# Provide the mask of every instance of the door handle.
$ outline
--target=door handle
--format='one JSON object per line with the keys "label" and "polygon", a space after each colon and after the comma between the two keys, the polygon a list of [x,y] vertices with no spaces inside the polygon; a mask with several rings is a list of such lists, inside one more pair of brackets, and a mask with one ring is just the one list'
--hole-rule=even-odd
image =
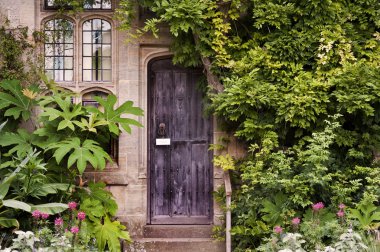
{"label": "door handle", "polygon": [[158,132],[158,136],[163,137],[166,135],[166,127],[165,123],[161,123],[160,122],[159,127],[157,134]]}

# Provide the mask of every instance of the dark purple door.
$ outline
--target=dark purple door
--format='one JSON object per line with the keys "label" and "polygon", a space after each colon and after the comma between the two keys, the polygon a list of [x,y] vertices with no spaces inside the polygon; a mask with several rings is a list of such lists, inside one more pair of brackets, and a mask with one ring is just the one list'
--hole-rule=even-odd
{"label": "dark purple door", "polygon": [[197,83],[202,74],[199,70],[173,66],[171,59],[161,59],[151,62],[149,69],[149,113],[150,117],[149,126],[149,174],[150,184],[149,191],[150,197],[149,201],[150,219],[150,224],[207,224],[211,222],[212,204],[212,167],[211,162],[212,154],[208,149],[211,139],[211,119],[204,115],[202,98],[202,94],[197,88]]}

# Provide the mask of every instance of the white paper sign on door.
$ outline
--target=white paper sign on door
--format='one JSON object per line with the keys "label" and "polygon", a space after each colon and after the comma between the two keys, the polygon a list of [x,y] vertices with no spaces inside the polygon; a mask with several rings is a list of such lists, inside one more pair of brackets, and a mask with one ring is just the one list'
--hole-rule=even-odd
{"label": "white paper sign on door", "polygon": [[157,138],[156,141],[156,145],[170,145],[171,143],[171,139],[169,138]]}

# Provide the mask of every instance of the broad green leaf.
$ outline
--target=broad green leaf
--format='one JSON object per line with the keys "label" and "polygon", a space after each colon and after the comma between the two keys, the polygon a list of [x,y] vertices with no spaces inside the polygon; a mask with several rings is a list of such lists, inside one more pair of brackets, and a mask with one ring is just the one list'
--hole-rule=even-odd
{"label": "broad green leaf", "polygon": [[0,87],[7,92],[0,92],[0,109],[10,107],[5,112],[4,116],[12,116],[17,119],[22,115],[23,120],[29,119],[31,114],[30,110],[36,103],[35,99],[29,98],[23,94],[23,89],[20,84],[20,81],[16,80],[5,80],[0,83]]}
{"label": "broad green leaf", "polygon": [[3,200],[4,198],[7,194],[9,190],[10,185],[10,181],[5,181],[7,182],[2,182],[0,185],[0,200]]}
{"label": "broad green leaf", "polygon": [[89,217],[91,219],[94,221],[102,217],[107,213],[105,210],[101,201],[91,198],[86,198],[80,205],[80,210],[84,211]]}
{"label": "broad green leaf", "polygon": [[103,119],[104,121],[108,126],[109,130],[113,133],[117,135],[120,133],[119,128],[119,124],[126,132],[131,133],[131,129],[129,125],[134,125],[139,127],[143,127],[139,122],[133,119],[127,118],[123,118],[124,115],[130,114],[138,116],[143,116],[143,110],[137,107],[133,107],[133,101],[128,101],[124,103],[119,107],[115,109],[115,106],[117,99],[115,95],[109,95],[105,100],[100,97],[93,97],[103,108],[104,112],[103,112],[96,108],[87,108],[90,112],[98,114],[98,117]]}
{"label": "broad green leaf", "polygon": [[19,221],[18,223],[17,219],[2,217],[0,217],[0,227],[8,228],[13,227],[19,228]]}
{"label": "broad green leaf", "polygon": [[30,150],[32,147],[31,143],[33,135],[28,132],[24,129],[18,129],[16,133],[5,132],[1,134],[0,135],[0,146],[4,146],[3,147],[15,145],[9,152],[11,154],[17,151],[17,155],[20,156]]}
{"label": "broad green leaf", "polygon": [[[60,126],[57,128],[62,129],[68,127],[74,131],[74,126],[72,123],[73,119],[78,116],[83,114],[82,105],[78,104],[73,105],[69,96],[63,99],[59,96],[54,96],[49,99],[47,104],[52,105],[50,104],[55,104],[56,106],[55,108],[51,107],[45,107],[46,103],[39,103],[42,107],[43,111],[40,115],[43,117],[48,117],[48,120],[51,121],[58,119],[62,120]],[[62,121],[66,121],[63,124]]]}
{"label": "broad green leaf", "polygon": [[[82,144],[80,139],[76,137],[55,143],[50,144],[46,150],[54,149],[54,153],[53,156],[56,160],[58,164],[62,161],[63,157],[68,155],[67,164],[68,169],[76,163],[78,171],[82,174],[89,163],[96,169],[105,169],[105,160],[111,161],[110,156],[100,147],[98,143],[92,140],[85,140]],[[98,160],[102,159],[102,161]]]}
{"label": "broad green leaf", "polygon": [[16,200],[10,199],[6,200],[3,200],[2,202],[4,206],[16,209],[20,209],[29,212],[31,212],[31,206],[28,204],[24,202]]}
{"label": "broad green leaf", "polygon": [[104,211],[110,213],[113,217],[117,212],[118,206],[115,200],[110,192],[105,189],[106,188],[106,184],[101,182],[93,183],[95,182],[90,182],[87,189],[81,192],[85,194],[84,198],[92,199],[91,200],[92,204],[94,202],[92,201],[97,201],[101,202],[101,205],[103,205],[105,209]]}
{"label": "broad green leaf", "polygon": [[2,109],[8,107],[9,105],[17,103],[17,101],[12,95],[5,93],[0,93],[0,109]]}
{"label": "broad green leaf", "polygon": [[73,132],[75,128],[74,127],[73,123],[69,120],[65,120],[67,119],[63,120],[59,123],[57,130],[61,130],[67,128],[67,127],[71,129]]}
{"label": "broad green leaf", "polygon": [[49,194],[55,194],[59,191],[64,191],[68,190],[69,186],[69,184],[57,183],[49,183],[39,186],[35,191],[34,189],[33,196],[36,197],[43,197]]}
{"label": "broad green leaf", "polygon": [[100,251],[104,251],[104,250],[106,246],[107,245],[110,251],[113,252],[119,252],[121,248],[120,247],[120,243],[119,239],[123,239],[129,242],[131,242],[131,240],[128,232],[124,231],[125,227],[118,221],[111,221],[107,215],[104,219],[104,223],[95,223],[94,233],[97,240],[98,248]]}
{"label": "broad green leaf", "polygon": [[51,121],[52,121],[59,117],[61,114],[62,113],[58,110],[53,108],[48,107],[43,109],[45,110],[39,115],[42,116],[47,116],[50,122]]}
{"label": "broad green leaf", "polygon": [[[10,117],[13,116],[15,120],[16,119],[20,117],[20,114],[25,110],[22,108],[17,107],[14,107],[7,109],[5,113],[4,112],[4,116]],[[25,120],[28,118],[22,118]]]}
{"label": "broad green leaf", "polygon": [[41,211],[39,212],[47,213],[52,215],[63,212],[64,211],[69,208],[67,204],[59,203],[49,203],[47,204],[35,205],[31,206],[32,211],[37,210]]}

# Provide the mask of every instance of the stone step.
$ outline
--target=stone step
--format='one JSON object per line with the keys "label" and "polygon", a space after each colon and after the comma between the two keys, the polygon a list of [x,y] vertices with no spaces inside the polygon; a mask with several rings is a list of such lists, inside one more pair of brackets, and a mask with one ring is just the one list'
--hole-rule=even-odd
{"label": "stone step", "polygon": [[225,252],[225,243],[220,241],[215,240],[210,238],[143,238],[139,239],[135,239],[132,244],[124,244],[125,252]]}
{"label": "stone step", "polygon": [[144,238],[212,238],[212,225],[145,225],[143,232]]}

